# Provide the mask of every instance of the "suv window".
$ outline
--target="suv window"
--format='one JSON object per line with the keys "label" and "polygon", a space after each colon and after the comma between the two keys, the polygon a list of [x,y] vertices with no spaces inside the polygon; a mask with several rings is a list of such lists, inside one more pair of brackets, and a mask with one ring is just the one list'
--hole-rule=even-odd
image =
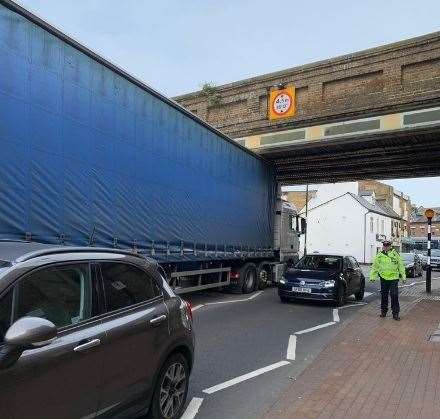
{"label": "suv window", "polygon": [[3,342],[4,336],[9,327],[11,322],[12,302],[12,291],[9,291],[0,301],[0,344]]}
{"label": "suv window", "polygon": [[349,260],[352,267],[356,269],[360,267],[359,266],[358,263],[354,257],[349,257]]}
{"label": "suv window", "polygon": [[133,266],[127,264],[107,262],[109,263],[100,263],[104,286],[107,307],[107,311],[112,311],[116,310],[149,300],[161,294],[161,292],[155,281],[151,278],[142,270]]}
{"label": "suv window", "polygon": [[17,318],[25,316],[31,316],[44,318],[52,322],[58,327],[68,326],[90,318],[92,314],[93,288],[88,264],[74,265],[50,267],[42,269],[29,275],[21,280],[18,285],[19,289],[17,306],[16,311]]}

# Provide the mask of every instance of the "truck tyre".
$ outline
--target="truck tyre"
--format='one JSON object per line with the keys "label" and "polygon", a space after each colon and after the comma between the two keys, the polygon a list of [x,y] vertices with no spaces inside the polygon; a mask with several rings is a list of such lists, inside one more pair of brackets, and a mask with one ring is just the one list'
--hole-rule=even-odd
{"label": "truck tyre", "polygon": [[240,270],[240,277],[242,280],[242,292],[245,294],[253,292],[257,287],[257,269],[255,263],[248,263],[243,266]]}
{"label": "truck tyre", "polygon": [[262,290],[266,288],[271,280],[271,276],[269,271],[268,270],[269,266],[265,263],[260,263],[257,267],[258,289]]}

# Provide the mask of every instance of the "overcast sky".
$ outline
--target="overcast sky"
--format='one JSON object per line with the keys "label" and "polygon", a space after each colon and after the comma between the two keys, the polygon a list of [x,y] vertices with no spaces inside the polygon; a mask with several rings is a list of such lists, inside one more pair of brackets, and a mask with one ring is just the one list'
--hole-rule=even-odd
{"label": "overcast sky", "polygon": [[[287,68],[440,30],[440,0],[434,0],[333,0],[269,2],[266,0],[183,0],[21,0],[20,3],[40,16],[168,96],[172,96],[196,90],[206,81],[217,85]],[[440,206],[440,178],[390,182],[409,195],[416,204]]]}

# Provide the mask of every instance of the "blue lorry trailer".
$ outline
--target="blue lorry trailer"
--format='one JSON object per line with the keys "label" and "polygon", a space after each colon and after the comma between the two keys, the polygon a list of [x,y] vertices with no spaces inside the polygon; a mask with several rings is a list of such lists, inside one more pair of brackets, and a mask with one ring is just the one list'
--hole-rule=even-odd
{"label": "blue lorry trailer", "polygon": [[[173,286],[180,292],[234,283],[237,288],[249,293],[270,276],[274,266],[280,263],[280,241],[273,237],[282,226],[275,213],[287,212],[289,218],[296,217],[295,211],[277,202],[277,187],[271,165],[177,104],[13,2],[0,0],[0,240],[23,240],[66,245],[129,248],[156,258]],[[284,222],[284,229],[292,230],[289,257],[296,257],[298,232],[291,222]],[[251,270],[255,278],[250,286],[243,283]],[[267,272],[260,275],[263,265]]]}

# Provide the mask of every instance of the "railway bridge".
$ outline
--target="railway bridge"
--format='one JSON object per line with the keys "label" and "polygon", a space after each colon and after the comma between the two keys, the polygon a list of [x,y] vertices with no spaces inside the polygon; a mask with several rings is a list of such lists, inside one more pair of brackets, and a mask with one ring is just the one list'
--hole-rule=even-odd
{"label": "railway bridge", "polygon": [[[440,175],[440,32],[430,34],[355,53],[252,78],[176,97],[176,101],[244,146],[251,149],[274,163],[279,181],[285,184],[321,183],[365,179],[379,179],[433,176]],[[281,89],[294,89],[294,114],[275,119],[271,118],[271,94]]]}

